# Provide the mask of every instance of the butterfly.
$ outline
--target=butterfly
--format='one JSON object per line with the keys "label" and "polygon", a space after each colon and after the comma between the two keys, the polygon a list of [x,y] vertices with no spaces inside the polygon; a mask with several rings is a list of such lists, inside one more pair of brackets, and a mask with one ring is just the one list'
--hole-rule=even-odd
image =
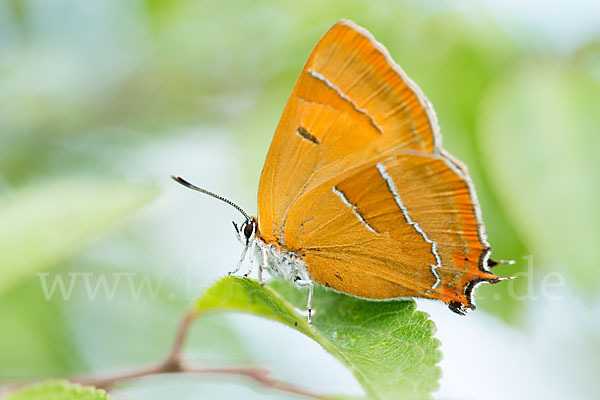
{"label": "butterfly", "polygon": [[328,30],[312,51],[298,79],[278,125],[263,168],[258,191],[258,218],[250,216],[231,201],[176,177],[178,182],[229,203],[244,215],[245,221],[235,229],[244,247],[236,273],[249,250],[251,264],[257,259],[259,281],[265,268],[271,275],[310,289],[307,304],[310,323],[314,283],[349,295],[376,300],[420,297],[444,301],[454,313],[463,314],[475,308],[472,291],[482,282],[495,283],[507,278],[494,275],[489,268],[503,261],[492,261],[476,193],[466,167],[442,148],[440,131],[434,110],[422,92],[393,61],[385,48],[366,30],[347,20],[341,20]]}

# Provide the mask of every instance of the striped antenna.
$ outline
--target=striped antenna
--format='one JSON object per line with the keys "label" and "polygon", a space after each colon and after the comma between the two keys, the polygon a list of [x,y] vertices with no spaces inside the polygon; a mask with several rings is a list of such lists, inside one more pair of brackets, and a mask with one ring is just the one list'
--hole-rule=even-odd
{"label": "striped antenna", "polygon": [[173,180],[188,188],[210,196],[226,203],[233,207],[237,210],[245,217],[247,221],[250,221],[251,219],[247,213],[239,206],[230,200],[226,198],[214,193],[207,190],[194,185],[179,176],[170,176]]}

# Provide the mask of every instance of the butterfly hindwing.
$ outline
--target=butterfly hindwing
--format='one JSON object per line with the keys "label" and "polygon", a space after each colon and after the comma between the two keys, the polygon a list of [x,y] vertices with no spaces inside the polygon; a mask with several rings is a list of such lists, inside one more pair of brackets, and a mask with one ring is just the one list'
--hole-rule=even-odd
{"label": "butterfly hindwing", "polygon": [[384,158],[371,165],[350,170],[306,193],[290,211],[286,224],[285,242],[305,257],[311,276],[318,282],[349,294],[370,298],[387,298],[413,296],[437,298],[448,303],[457,302],[466,307],[472,306],[471,294],[464,291],[470,282],[476,280],[496,280],[495,276],[480,268],[480,260],[486,257],[490,250],[481,242],[468,186],[460,174],[442,157],[425,153],[419,154],[410,152]]}

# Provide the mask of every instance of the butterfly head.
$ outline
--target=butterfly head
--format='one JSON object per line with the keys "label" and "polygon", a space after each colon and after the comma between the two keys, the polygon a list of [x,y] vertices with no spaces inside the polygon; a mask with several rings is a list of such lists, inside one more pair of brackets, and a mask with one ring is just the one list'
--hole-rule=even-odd
{"label": "butterfly head", "polygon": [[258,225],[256,217],[251,217],[243,222],[239,227],[235,222],[232,222],[234,226],[235,232],[236,230],[236,235],[242,244],[248,245],[252,237],[257,233]]}

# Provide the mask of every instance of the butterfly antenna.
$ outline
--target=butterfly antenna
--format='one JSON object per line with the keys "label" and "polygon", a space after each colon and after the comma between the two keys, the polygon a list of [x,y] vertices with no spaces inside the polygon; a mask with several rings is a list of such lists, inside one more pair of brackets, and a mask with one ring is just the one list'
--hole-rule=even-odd
{"label": "butterfly antenna", "polygon": [[170,176],[173,180],[188,188],[210,196],[226,203],[233,207],[237,210],[245,217],[247,221],[251,220],[248,214],[239,206],[230,200],[219,195],[202,188],[196,186],[190,183],[182,178],[178,176]]}

